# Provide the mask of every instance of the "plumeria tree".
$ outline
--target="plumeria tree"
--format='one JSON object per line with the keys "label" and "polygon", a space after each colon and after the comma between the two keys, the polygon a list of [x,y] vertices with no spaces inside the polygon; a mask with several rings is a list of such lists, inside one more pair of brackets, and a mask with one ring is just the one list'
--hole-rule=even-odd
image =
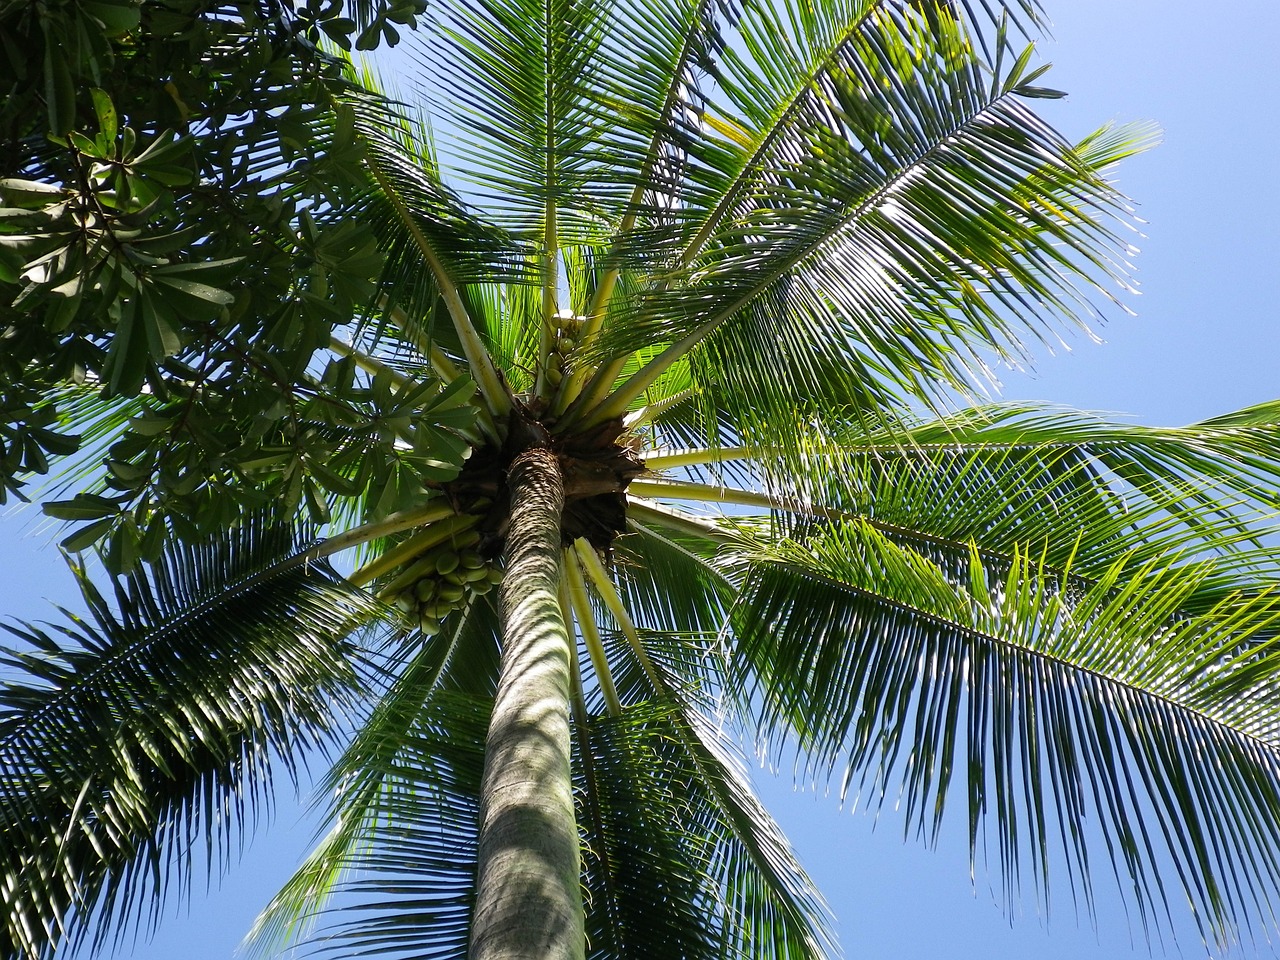
{"label": "plumeria tree", "polygon": [[[286,42],[265,48],[280,71],[313,70],[306,87],[276,77],[242,116],[215,82],[187,100],[176,76],[162,90],[183,116],[178,132],[99,85],[15,134],[0,247],[5,276],[5,480],[11,492],[63,457],[45,512],[78,523],[63,546],[97,552],[114,583],[100,588],[76,565],[90,613],[61,627],[16,625],[0,713],[0,865],[7,957],[45,956],[155,916],[167,888],[184,886],[201,843],[217,864],[280,777],[323,752],[330,831],[258,921],[259,944],[314,937],[319,949],[446,957],[822,957],[833,950],[819,898],[739,770],[738,734],[798,753],[810,774],[880,795],[901,789],[907,818],[929,836],[960,802],[976,849],[986,834],[1010,885],[1059,873],[1087,897],[1102,858],[1150,925],[1185,899],[1206,938],[1224,942],[1270,917],[1277,888],[1276,553],[1264,535],[1280,495],[1280,406],[1266,405],[1179,429],[1134,428],[1047,406],[969,403],[980,383],[1125,284],[1127,207],[1106,180],[1109,166],[1146,144],[1148,131],[1107,129],[1070,144],[1031,110],[1049,91],[1023,40],[1037,13],[958,3],[440,0],[429,7],[280,14]],[[319,33],[365,46],[414,20],[427,112],[421,116],[313,44]],[[141,18],[112,32],[114,56],[132,55],[155,25]]]}

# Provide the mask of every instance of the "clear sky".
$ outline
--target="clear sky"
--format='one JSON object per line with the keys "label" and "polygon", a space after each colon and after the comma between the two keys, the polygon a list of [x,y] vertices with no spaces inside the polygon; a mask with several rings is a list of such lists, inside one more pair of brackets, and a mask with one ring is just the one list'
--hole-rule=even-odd
{"label": "clear sky", "polygon": [[[1054,39],[1039,46],[1055,65],[1045,82],[1072,94],[1066,101],[1045,105],[1050,119],[1070,134],[1081,134],[1107,120],[1155,119],[1165,130],[1163,146],[1122,166],[1118,180],[1147,222],[1137,263],[1143,294],[1130,302],[1138,318],[1116,314],[1099,332],[1109,343],[1099,346],[1080,339],[1069,354],[1041,359],[1033,376],[1009,373],[1004,395],[1131,414],[1137,422],[1166,425],[1189,422],[1280,396],[1276,367],[1280,349],[1274,285],[1280,260],[1280,101],[1275,97],[1280,8],[1273,0],[1044,0],[1054,21]],[[794,791],[786,773],[781,779],[762,778],[764,798],[791,836],[803,861],[827,895],[848,957],[912,960],[1012,960],[1033,957],[1085,960],[1148,956],[1148,947],[1111,901],[1114,889],[1104,867],[1098,871],[1099,919],[1097,932],[1075,914],[1069,890],[1059,889],[1047,923],[1031,898],[1014,906],[1014,920],[998,901],[999,883],[980,872],[970,880],[962,807],[953,808],[950,827],[935,851],[902,836],[902,820],[889,805],[877,818],[837,810],[835,799]],[[118,957],[228,959],[253,916],[293,867],[315,829],[284,805],[269,830],[260,830],[247,858],[214,895],[200,895],[151,942]],[[0,518],[0,615],[38,620],[73,589],[46,535],[33,534],[34,514],[29,511]],[[1182,953],[1194,958],[1201,950],[1190,926],[1182,928]],[[1177,951],[1167,944],[1150,948],[1155,955]]]}

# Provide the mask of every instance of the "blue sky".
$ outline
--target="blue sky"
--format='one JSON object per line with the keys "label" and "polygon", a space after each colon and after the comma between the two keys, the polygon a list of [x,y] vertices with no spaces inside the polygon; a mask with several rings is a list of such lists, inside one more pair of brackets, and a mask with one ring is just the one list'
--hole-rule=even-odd
{"label": "blue sky", "polygon": [[[1173,426],[1280,396],[1275,370],[1280,347],[1274,287],[1280,255],[1280,179],[1275,158],[1280,141],[1280,101],[1275,96],[1280,7],[1264,0],[1222,0],[1217,5],[1181,0],[1045,0],[1054,21],[1054,40],[1040,44],[1043,55],[1056,64],[1045,82],[1071,93],[1067,100],[1046,105],[1049,118],[1070,134],[1081,134],[1107,120],[1156,119],[1165,130],[1163,146],[1122,166],[1117,178],[1147,222],[1137,263],[1143,293],[1128,303],[1139,316],[1115,315],[1097,331],[1109,342],[1100,346],[1079,338],[1070,353],[1040,359],[1033,376],[1009,372],[1004,395],[1129,414],[1138,422]],[[834,798],[794,791],[786,774],[780,779],[762,778],[763,793],[828,898],[849,957],[962,960],[1037,957],[1082,960],[1147,956],[1148,947],[1114,904],[1110,877],[1098,872],[1099,929],[1076,917],[1069,891],[1059,889],[1047,922],[1031,899],[1013,906],[1014,921],[998,902],[999,879],[970,875],[961,809],[935,851],[902,836],[902,821],[889,804],[877,818],[838,810]],[[293,866],[314,830],[283,805],[270,831],[260,830],[244,863],[208,898],[202,892],[149,943],[118,957],[227,959],[254,915]],[[0,518],[0,614],[24,618],[46,617],[49,602],[69,598],[71,585],[45,535],[33,533],[33,512]],[[1181,929],[1184,954],[1200,953],[1193,928]],[[1175,950],[1153,944],[1153,954]]]}

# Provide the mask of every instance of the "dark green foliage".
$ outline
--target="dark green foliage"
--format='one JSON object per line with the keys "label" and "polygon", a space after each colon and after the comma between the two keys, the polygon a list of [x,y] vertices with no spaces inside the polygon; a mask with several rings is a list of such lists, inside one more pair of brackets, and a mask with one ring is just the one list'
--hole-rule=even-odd
{"label": "dark green foliage", "polygon": [[[316,375],[309,368],[315,351],[328,347],[332,330],[359,317],[372,301],[384,258],[373,236],[338,215],[364,184],[349,69],[314,46],[316,23],[332,28],[337,10],[170,3],[10,6],[0,12],[0,35],[24,46],[0,76],[8,95],[0,121],[0,337],[4,340],[0,436],[0,500],[81,442],[59,423],[88,416],[104,440],[111,429],[124,435],[106,454],[105,490],[115,509],[70,508],[75,517],[104,521],[69,542],[77,550],[106,537],[113,570],[156,556],[167,535],[198,536],[272,503],[287,517],[303,501],[322,520],[336,495],[369,497],[375,515],[413,502],[386,471],[363,468],[398,459],[385,452],[420,419],[429,382],[412,391],[355,389],[350,371]],[[447,477],[461,463],[461,447],[437,430],[421,432],[404,457]],[[355,11],[362,30],[382,30],[387,16],[413,19],[408,9],[385,10],[365,4]],[[65,110],[32,78],[44,70],[76,94]],[[45,55],[68,37],[78,36],[81,58]],[[382,457],[365,457],[382,443]]]}
{"label": "dark green foliage", "polygon": [[[190,890],[192,868],[206,858],[211,871],[222,871],[238,848],[238,833],[272,797],[271,770],[296,778],[300,753],[330,738],[339,703],[357,680],[345,635],[373,610],[370,602],[323,563],[287,563],[303,547],[286,528],[251,525],[213,544],[170,551],[147,571],[118,580],[111,603],[77,569],[90,619],[67,615],[63,626],[6,626],[22,645],[5,649],[0,665],[7,676],[0,688],[0,813],[0,884],[7,905],[0,957],[47,957],[65,939],[64,922],[98,912],[97,940],[137,919],[158,920],[162,893]],[[77,921],[73,942],[90,931]]]}
{"label": "dark green foliage", "polygon": [[651,702],[628,710],[619,718],[596,718],[578,732],[583,804],[578,817],[584,833],[584,873],[591,901],[588,956],[596,959],[653,957],[710,958],[744,956],[775,960],[823,955],[822,908],[771,818],[751,793],[733,747],[722,740],[711,719],[692,706]]}

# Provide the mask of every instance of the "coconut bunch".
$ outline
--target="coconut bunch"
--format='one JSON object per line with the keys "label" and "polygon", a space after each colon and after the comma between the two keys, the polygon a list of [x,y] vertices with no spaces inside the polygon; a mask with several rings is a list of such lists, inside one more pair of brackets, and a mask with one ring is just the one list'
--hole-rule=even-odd
{"label": "coconut bunch", "polygon": [[482,536],[476,525],[481,518],[475,514],[463,514],[431,525],[392,548],[379,560],[383,566],[401,568],[378,593],[380,598],[397,606],[411,626],[420,629],[424,635],[433,636],[439,632],[443,621],[452,613],[465,607],[475,597],[487,595],[502,579],[501,569],[481,551]]}
{"label": "coconut bunch", "polygon": [[562,310],[553,317],[552,341],[549,345],[547,361],[547,379],[553,387],[558,387],[566,367],[566,358],[570,356],[577,345],[582,325],[582,318],[573,314],[571,310]]}

